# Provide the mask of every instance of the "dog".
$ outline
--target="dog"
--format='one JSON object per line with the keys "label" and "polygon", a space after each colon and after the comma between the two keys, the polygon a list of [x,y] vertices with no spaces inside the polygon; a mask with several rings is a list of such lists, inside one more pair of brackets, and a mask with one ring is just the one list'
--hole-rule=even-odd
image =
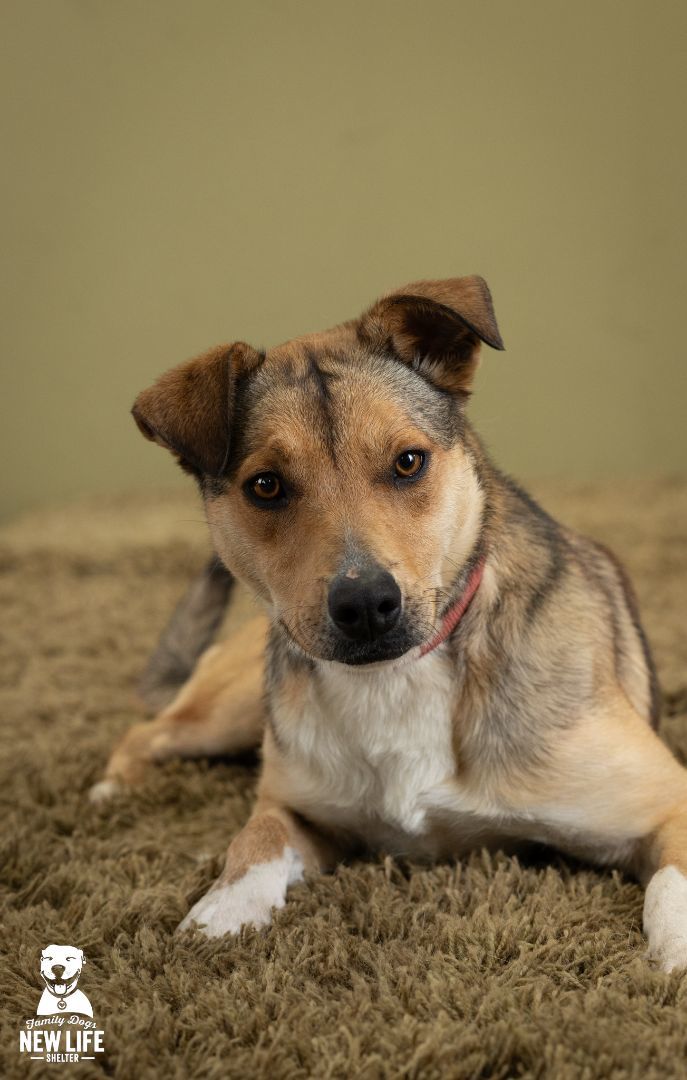
{"label": "dog", "polygon": [[51,944],[42,951],[40,971],[45,987],[36,1011],[38,1016],[53,1016],[76,1013],[93,1017],[93,1011],[89,999],[77,986],[82,969],[86,961],[83,951],[72,946]]}
{"label": "dog", "polygon": [[[510,850],[523,842],[541,842],[601,866],[618,866],[646,883],[644,922],[651,960],[667,971],[687,965],[687,774],[656,734],[660,691],[629,578],[610,551],[558,523],[491,461],[468,419],[466,408],[482,346],[503,349],[489,289],[481,276],[412,283],[377,300],[361,317],[262,352],[242,342],[215,348],[163,375],[137,398],[132,414],[144,436],[169,450],[200,487],[219,564],[209,568],[181,604],[147,670],[145,692],[157,705],[179,691],[152,722],[135,725],[115,750],[94,800],[142,780],[149,764],[172,757],[232,753],[262,744],[262,768],[253,816],[229,845],[224,872],[181,923],[213,937],[268,923],[292,883],[365,849],[431,860],[459,857],[477,846]],[[265,615],[204,652],[220,621],[236,577],[264,603]]]}

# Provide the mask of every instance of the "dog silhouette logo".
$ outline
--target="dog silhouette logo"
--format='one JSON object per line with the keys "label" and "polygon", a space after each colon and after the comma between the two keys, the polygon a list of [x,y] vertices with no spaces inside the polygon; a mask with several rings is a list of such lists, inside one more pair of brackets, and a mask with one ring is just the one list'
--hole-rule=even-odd
{"label": "dog silhouette logo", "polygon": [[59,1016],[66,1012],[93,1017],[93,1010],[88,998],[77,986],[86,959],[82,950],[70,945],[51,944],[44,949],[41,955],[40,973],[45,986],[36,1011],[37,1016]]}
{"label": "dog silhouette logo", "polygon": [[19,1053],[30,1056],[31,1061],[63,1063],[97,1060],[97,1055],[105,1052],[104,1031],[93,1018],[93,1009],[88,997],[77,987],[86,959],[82,950],[72,945],[50,944],[43,949],[40,958],[40,974],[44,987],[35,1015],[24,1018],[19,1030]]}

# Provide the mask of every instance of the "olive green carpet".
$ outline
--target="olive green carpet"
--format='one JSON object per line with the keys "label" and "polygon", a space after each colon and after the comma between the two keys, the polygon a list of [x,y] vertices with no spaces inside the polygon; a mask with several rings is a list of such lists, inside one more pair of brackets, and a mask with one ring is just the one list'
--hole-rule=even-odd
{"label": "olive green carpet", "polygon": [[[615,873],[601,873],[552,857],[528,862],[476,852],[468,861],[426,869],[382,858],[347,866],[315,883],[298,885],[268,931],[245,931],[240,938],[209,942],[199,936],[173,937],[174,926],[217,873],[228,841],[248,816],[256,779],[255,762],[176,763],[157,770],[146,790],[101,812],[90,808],[85,793],[99,776],[114,740],[136,716],[131,694],[148,652],[186,582],[202,564],[208,548],[200,509],[191,492],[151,498],[139,496],[42,512],[9,525],[0,533],[1,831],[0,947],[2,951],[0,1067],[1,1076],[112,1076],[126,1080],[209,1077],[330,1078],[687,1077],[687,977],[652,972],[643,959],[640,888]],[[534,488],[553,513],[614,546],[635,579],[664,688],[662,734],[682,758],[687,751],[687,482],[666,481],[561,490]],[[89,996],[104,1037],[104,1053],[77,1064],[47,1064],[19,1051],[19,1029],[40,998],[39,955],[51,941],[82,947],[88,959],[78,986]]]}

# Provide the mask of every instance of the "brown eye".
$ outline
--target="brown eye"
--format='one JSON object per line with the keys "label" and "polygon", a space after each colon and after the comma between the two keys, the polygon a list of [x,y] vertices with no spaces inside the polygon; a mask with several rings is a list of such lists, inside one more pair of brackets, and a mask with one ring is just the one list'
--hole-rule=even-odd
{"label": "brown eye", "polygon": [[272,473],[263,473],[253,478],[249,485],[251,493],[260,500],[269,501],[277,499],[282,495],[282,486],[278,477]]}
{"label": "brown eye", "polygon": [[425,454],[419,451],[407,450],[400,454],[395,461],[394,468],[396,476],[403,479],[409,479],[418,475],[421,471],[425,463]]}

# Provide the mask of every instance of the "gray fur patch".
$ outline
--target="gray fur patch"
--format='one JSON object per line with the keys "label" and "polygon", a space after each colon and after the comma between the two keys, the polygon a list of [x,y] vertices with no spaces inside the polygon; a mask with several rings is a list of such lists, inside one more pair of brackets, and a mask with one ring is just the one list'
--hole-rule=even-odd
{"label": "gray fur patch", "polygon": [[212,642],[223,620],[235,579],[217,558],[213,557],[202,572],[192,583],[176,607],[149,660],[138,687],[138,692],[145,705],[155,712],[171,701],[185,681],[190,677],[201,654]]}

